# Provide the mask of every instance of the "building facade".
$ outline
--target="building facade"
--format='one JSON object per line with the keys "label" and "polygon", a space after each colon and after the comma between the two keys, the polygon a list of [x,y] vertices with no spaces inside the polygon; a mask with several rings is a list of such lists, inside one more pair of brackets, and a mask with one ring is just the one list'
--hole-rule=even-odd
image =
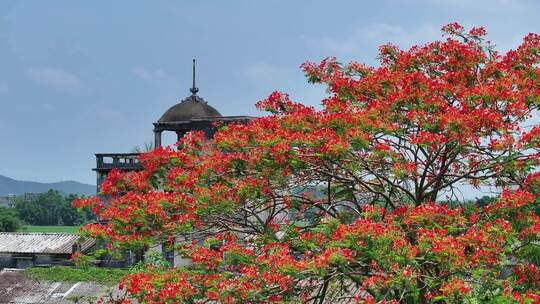
{"label": "building facade", "polygon": [[4,207],[9,208],[14,207],[15,204],[13,198],[15,197],[13,196],[0,196],[0,207]]}

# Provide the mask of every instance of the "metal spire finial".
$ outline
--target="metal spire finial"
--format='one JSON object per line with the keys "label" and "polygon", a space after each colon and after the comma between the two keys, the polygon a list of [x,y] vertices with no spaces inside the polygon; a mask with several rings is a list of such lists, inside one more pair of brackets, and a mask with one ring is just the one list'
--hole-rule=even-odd
{"label": "metal spire finial", "polygon": [[192,89],[191,87],[190,92],[194,95],[196,95],[199,90],[195,85],[195,74],[196,76],[195,71],[196,73],[195,61],[197,60],[193,59],[193,80]]}

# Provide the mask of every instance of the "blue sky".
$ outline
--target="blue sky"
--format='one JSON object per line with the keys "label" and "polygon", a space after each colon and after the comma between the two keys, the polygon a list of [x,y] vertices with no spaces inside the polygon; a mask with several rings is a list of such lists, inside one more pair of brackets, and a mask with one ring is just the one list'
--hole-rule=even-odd
{"label": "blue sky", "polygon": [[[275,90],[287,91],[296,100],[316,106],[325,94],[324,88],[307,84],[298,66],[306,60],[318,61],[328,56],[337,56],[340,61],[356,60],[376,65],[377,46],[390,41],[404,47],[437,39],[444,24],[455,21],[467,26],[485,26],[492,41],[503,51],[518,45],[522,37],[529,32],[540,32],[540,1],[510,0],[471,1],[467,0],[377,1],[124,1],[47,1],[1,0],[0,8],[0,174],[19,179],[41,181],[77,180],[88,183],[95,183],[93,154],[99,152],[128,152],[135,146],[152,140],[152,124],[164,111],[189,94],[192,58],[198,58],[198,80],[199,94],[224,115],[262,115],[252,105]],[[171,135],[165,139],[168,144],[174,142]]]}

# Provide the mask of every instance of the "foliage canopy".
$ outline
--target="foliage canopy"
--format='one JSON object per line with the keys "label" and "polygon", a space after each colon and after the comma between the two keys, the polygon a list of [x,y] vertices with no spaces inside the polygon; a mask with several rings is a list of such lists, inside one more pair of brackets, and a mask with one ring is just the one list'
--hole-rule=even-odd
{"label": "foliage canopy", "polygon": [[[466,30],[456,23],[443,27],[447,39],[403,50],[390,44],[380,47],[380,66],[374,67],[355,62],[341,64],[334,58],[302,65],[309,82],[327,84],[330,95],[322,101],[323,109],[319,110],[291,101],[285,93],[275,92],[256,105],[271,113],[247,123],[222,127],[209,142],[200,133],[190,133],[179,143],[180,149],[160,148],[140,156],[144,171],[131,173],[111,172],[101,191],[113,197],[107,205],[94,198],[76,201],[77,207],[89,206],[108,224],[86,226],[87,233],[110,240],[112,248],[142,248],[155,243],[167,243],[192,260],[191,267],[167,269],[155,266],[127,276],[122,283],[132,297],[142,303],[202,303],[207,300],[225,303],[294,302],[324,303],[339,300],[362,303],[443,303],[514,302],[529,303],[540,300],[540,276],[538,261],[540,224],[539,209],[540,175],[535,171],[539,164],[540,126],[528,124],[540,104],[540,35],[528,34],[518,48],[501,55],[484,41],[484,28]],[[498,200],[479,207],[463,208],[440,202],[459,199],[456,191],[460,183],[492,187],[502,192]]]}
{"label": "foliage canopy", "polygon": [[17,218],[17,214],[14,209],[4,207],[0,207],[0,232],[14,232],[20,229],[21,225],[21,223],[18,217]]}
{"label": "foliage canopy", "polygon": [[95,218],[89,208],[77,210],[71,204],[77,197],[74,193],[64,197],[59,191],[51,189],[50,190],[32,197],[26,198],[22,196],[15,198],[15,209],[21,220],[30,225],[43,226],[74,226],[87,223]]}

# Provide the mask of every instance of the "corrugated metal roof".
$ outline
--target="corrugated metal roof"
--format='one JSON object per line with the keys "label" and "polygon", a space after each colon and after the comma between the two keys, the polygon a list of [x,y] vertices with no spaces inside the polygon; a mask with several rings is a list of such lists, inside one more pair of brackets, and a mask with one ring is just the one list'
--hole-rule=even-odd
{"label": "corrugated metal roof", "polygon": [[[72,245],[79,240],[80,236],[75,234],[59,233],[0,233],[0,253],[44,253],[67,254],[72,254]],[[95,239],[84,239],[81,245],[81,251],[85,252],[90,248],[95,245]]]}

